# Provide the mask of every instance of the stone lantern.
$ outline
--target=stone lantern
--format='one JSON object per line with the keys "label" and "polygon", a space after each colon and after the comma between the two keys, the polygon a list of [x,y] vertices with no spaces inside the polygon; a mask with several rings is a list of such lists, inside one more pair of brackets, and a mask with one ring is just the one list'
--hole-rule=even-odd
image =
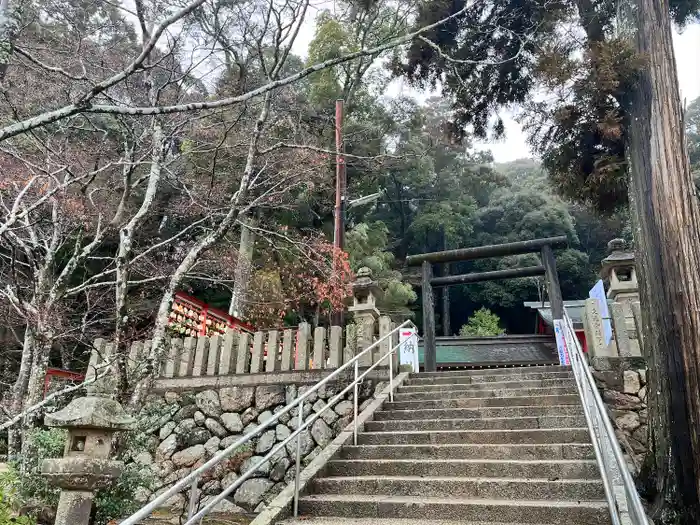
{"label": "stone lantern", "polygon": [[[353,304],[348,310],[353,316],[358,327],[357,332],[357,347],[359,352],[374,342],[375,327],[377,323],[380,313],[376,306],[377,301],[382,298],[382,291],[377,282],[372,279],[372,272],[370,268],[364,266],[358,270],[356,280],[353,284]],[[372,363],[372,358],[368,357],[361,360],[360,366],[370,366]]]}
{"label": "stone lantern", "polygon": [[[623,239],[613,239],[608,244],[608,255],[601,263],[601,278],[608,284],[607,295],[610,312],[617,336],[610,342],[608,351],[611,355],[630,356],[641,356],[641,350],[637,336],[634,307],[635,302],[637,310],[640,297],[635,262],[635,256],[634,252]],[[617,330],[621,326],[625,330]]]}
{"label": "stone lantern", "polygon": [[622,303],[628,303],[639,301],[639,291],[635,265],[635,256],[634,251],[629,249],[623,239],[613,239],[608,244],[608,256],[602,261],[601,276],[603,280],[609,282],[608,287],[607,296],[610,300]]}
{"label": "stone lantern", "polygon": [[56,525],[85,525],[89,523],[93,500],[95,490],[107,487],[122,473],[123,462],[109,459],[113,434],[117,431],[132,430],[135,425],[135,419],[125,413],[120,404],[111,398],[98,395],[93,395],[74,399],[63,409],[45,416],[45,426],[63,428],[69,430],[63,458],[45,460],[42,464],[42,475],[46,477],[51,484],[62,488],[55,521]]}

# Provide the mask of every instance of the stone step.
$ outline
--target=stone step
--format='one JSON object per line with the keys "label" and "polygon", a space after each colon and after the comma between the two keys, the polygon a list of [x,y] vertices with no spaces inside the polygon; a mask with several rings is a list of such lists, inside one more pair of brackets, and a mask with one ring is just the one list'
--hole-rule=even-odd
{"label": "stone step", "polygon": [[364,495],[387,494],[401,496],[411,496],[431,498],[448,496],[460,498],[510,499],[598,500],[605,498],[602,482],[598,480],[565,480],[488,478],[400,476],[359,476],[357,477],[327,477],[314,480],[311,491],[317,494],[343,494]]}
{"label": "stone step", "polygon": [[574,377],[571,371],[563,372],[527,372],[507,374],[487,375],[454,375],[446,377],[421,377],[413,375],[403,383],[406,385],[427,385],[450,384],[480,384],[492,382],[514,381],[521,380],[570,379]]}
{"label": "stone step", "polygon": [[592,445],[587,440],[583,443],[547,444],[479,444],[410,445],[400,444],[368,445],[347,445],[342,448],[339,455],[341,459],[452,459],[549,460],[567,460],[596,459]]}
{"label": "stone step", "polygon": [[433,409],[398,410],[377,411],[374,416],[375,421],[435,419],[465,419],[515,417],[567,416],[583,415],[583,411],[580,406],[572,405],[552,405],[554,406],[490,407]]}
{"label": "stone step", "polygon": [[586,427],[586,421],[584,415],[578,416],[555,416],[486,418],[458,419],[430,419],[379,421],[370,421],[365,424],[365,430],[373,432],[421,431],[461,430],[488,430],[503,429],[507,430],[528,429],[581,428]]}
{"label": "stone step", "polygon": [[334,460],[329,462],[324,472],[325,476],[394,476],[497,477],[557,479],[600,479],[600,474],[595,460],[528,460],[442,459],[432,458],[428,459],[372,459]]}
{"label": "stone step", "polygon": [[554,379],[520,380],[463,384],[459,383],[439,384],[430,384],[401,386],[398,392],[403,393],[430,392],[440,392],[449,391],[454,392],[461,391],[468,392],[486,390],[536,388],[557,387],[563,387],[576,388],[576,383],[574,378],[555,378]]}
{"label": "stone step", "polygon": [[[316,517],[303,516],[298,519],[289,519],[278,522],[279,525],[513,525],[500,522],[494,522],[451,520],[422,520],[398,518],[377,518],[369,520],[365,518]],[[550,524],[540,523],[528,525],[556,525]]]}
{"label": "stone step", "polygon": [[384,403],[384,409],[389,410],[398,410],[464,408],[491,407],[524,406],[574,405],[580,408],[580,400],[578,394],[571,394],[562,395],[530,395],[523,397],[484,397],[480,398],[452,397],[444,396],[439,399],[422,399],[398,400],[395,396],[395,401]]}
{"label": "stone step", "polygon": [[456,398],[465,399],[475,398],[506,397],[527,397],[531,396],[536,397],[550,395],[573,395],[577,392],[574,386],[566,387],[526,388],[507,388],[480,390],[468,389],[470,390],[461,390],[435,391],[408,393],[399,391],[394,396],[395,401],[426,400],[433,400],[447,398],[451,399]]}
{"label": "stone step", "polygon": [[397,444],[518,444],[538,444],[585,443],[589,442],[589,434],[587,428],[562,428],[558,429],[492,430],[470,430],[394,432],[364,432],[358,435],[358,443],[366,445]]}
{"label": "stone step", "polygon": [[433,498],[418,498],[411,496],[366,495],[311,495],[300,498],[300,513],[322,516],[365,518],[401,518],[497,522],[512,524],[528,524],[551,523],[574,525],[602,525],[610,523],[607,505],[604,501],[511,500],[495,499],[471,499],[451,497]]}
{"label": "stone step", "polygon": [[559,365],[549,365],[547,366],[536,365],[532,366],[525,366],[502,368],[495,367],[493,368],[450,370],[446,370],[434,372],[421,372],[417,374],[411,374],[410,378],[431,378],[461,376],[506,375],[515,375],[525,373],[563,372],[571,372],[571,367],[567,367]]}

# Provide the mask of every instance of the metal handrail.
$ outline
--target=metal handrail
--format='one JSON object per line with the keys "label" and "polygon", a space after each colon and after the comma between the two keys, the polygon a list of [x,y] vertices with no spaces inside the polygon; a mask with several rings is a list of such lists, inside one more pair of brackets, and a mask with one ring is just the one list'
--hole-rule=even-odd
{"label": "metal handrail", "polygon": [[613,525],[621,525],[629,523],[633,525],[648,525],[649,521],[608,415],[606,407],[600,395],[579,342],[575,334],[571,318],[565,312],[563,326],[563,334],[568,351],[577,386],[584,410],[584,414],[590,434],[596,458],[601,475]]}
{"label": "metal handrail", "polygon": [[[370,372],[386,359],[397,351],[401,343],[391,348],[360,375],[359,370],[359,361],[400,330],[408,326],[415,326],[412,321],[408,320],[383,336],[287,405],[273,416],[260,424],[186,476],[152,501],[121,522],[121,525],[133,525],[140,522],[175,494],[190,486],[190,496],[188,506],[188,520],[182,525],[192,525],[199,521],[227,496],[237,488],[246,480],[262,465],[268,462],[278,451],[312,424],[328,409],[343,398],[346,393],[353,388],[353,432],[354,444],[357,444],[358,386]],[[198,495],[198,482],[203,475],[227,458],[241,446],[260,434],[297,406],[298,428],[284,440],[271,449],[263,458],[245,472],[219,494],[212,498],[202,509],[195,513]],[[304,422],[303,407],[305,399],[352,365],[354,369],[354,381],[325,404],[322,409]],[[294,515],[298,516],[299,477],[300,467],[300,450],[301,438],[297,442],[294,508]],[[389,359],[390,400],[393,401],[393,360]]]}

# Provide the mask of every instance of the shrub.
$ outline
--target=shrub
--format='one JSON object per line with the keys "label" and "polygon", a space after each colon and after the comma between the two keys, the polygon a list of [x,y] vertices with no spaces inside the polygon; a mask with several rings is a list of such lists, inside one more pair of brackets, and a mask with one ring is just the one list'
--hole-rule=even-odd
{"label": "shrub", "polygon": [[463,325],[460,330],[460,336],[495,336],[502,335],[506,332],[500,325],[500,320],[499,316],[493,313],[488,309],[482,307],[473,314],[468,320],[467,324]]}
{"label": "shrub", "polygon": [[20,499],[18,494],[19,484],[19,478],[16,472],[13,468],[9,468],[6,472],[0,472],[0,525],[34,525],[34,520],[28,516],[18,516],[20,504]]}
{"label": "shrub", "polygon": [[[17,481],[13,486],[17,506],[31,502],[33,508],[44,507],[56,508],[60,490],[49,485],[40,472],[43,459],[62,457],[65,445],[65,431],[60,429],[37,429],[27,436],[29,453],[22,458],[22,464],[11,464],[10,471]],[[96,492],[95,499],[93,524],[104,525],[111,521],[120,519],[131,514],[141,506],[135,499],[136,488],[150,486],[154,479],[152,471],[137,463],[131,462],[126,465],[122,474],[111,487]],[[115,458],[126,462],[140,453],[147,450],[148,443],[147,436],[139,432],[122,434]],[[3,503],[0,498],[0,525],[4,525],[2,510]],[[22,525],[31,525],[32,521],[15,523]]]}

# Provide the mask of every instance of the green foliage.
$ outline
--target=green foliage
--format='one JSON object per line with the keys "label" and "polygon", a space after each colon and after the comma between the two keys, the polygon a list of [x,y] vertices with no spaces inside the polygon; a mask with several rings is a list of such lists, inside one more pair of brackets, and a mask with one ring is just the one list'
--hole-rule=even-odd
{"label": "green foliage", "polygon": [[31,516],[17,516],[21,503],[18,493],[18,488],[20,484],[19,477],[13,467],[4,472],[0,472],[0,525],[34,525],[35,521]]}
{"label": "green foliage", "polygon": [[696,186],[700,186],[698,182],[700,178],[700,96],[691,102],[687,107],[685,114],[685,125],[686,137],[689,159],[694,178],[696,182]]}
{"label": "green foliage", "polygon": [[[571,249],[557,253],[563,294],[566,299],[585,297],[593,281],[609,240],[620,235],[623,227],[622,215],[604,219],[580,206],[571,205],[555,195],[541,163],[528,159],[493,165],[488,155],[472,152],[467,140],[456,144],[444,124],[450,119],[444,100],[429,99],[424,108],[405,100],[397,100],[390,107],[391,118],[384,112],[378,112],[366,123],[379,129],[378,135],[395,137],[392,153],[403,158],[372,169],[353,172],[351,192],[357,196],[384,189],[384,196],[374,207],[350,211],[350,222],[356,223],[346,237],[352,267],[370,266],[376,277],[390,267],[395,273],[405,255],[453,248],[502,243],[549,236],[564,235],[568,237]],[[530,331],[533,325],[522,315],[523,301],[539,300],[544,292],[543,279],[533,277],[473,284],[451,288],[452,326],[459,326],[467,321],[465,314],[484,306],[499,314],[505,327],[513,331]],[[536,265],[541,262],[536,254],[451,264],[449,270],[453,274]],[[398,295],[402,300],[390,302],[406,305],[404,293],[409,287],[402,281],[387,281],[383,285],[389,297]],[[362,154],[371,154],[370,150],[363,150]]]}
{"label": "green foliage", "polygon": [[[555,187],[566,198],[585,203],[609,214],[627,204],[626,134],[630,124],[628,115],[629,93],[637,84],[638,73],[644,65],[644,58],[637,55],[625,30],[629,9],[614,1],[587,2],[536,0],[503,0],[489,5],[488,22],[499,30],[473,31],[474,27],[482,27],[481,11],[475,8],[426,36],[433,44],[417,39],[411,45],[404,61],[392,64],[395,74],[402,75],[418,86],[431,87],[439,82],[444,95],[452,101],[451,130],[457,139],[464,138],[470,128],[479,137],[504,134],[504,125],[499,113],[514,103],[524,108],[520,115],[532,144],[540,155]],[[415,26],[423,26],[455,13],[464,7],[465,1],[430,0],[420,5]],[[700,0],[673,0],[669,3],[670,15],[678,25],[697,20],[700,12]],[[534,94],[543,87],[554,95],[543,100]],[[462,62],[444,59],[444,55],[457,59],[469,59]]]}
{"label": "green foliage", "polygon": [[62,457],[65,448],[66,430],[54,428],[50,429],[35,429],[25,438],[27,442],[26,453],[22,458],[21,463],[13,466],[22,474],[18,490],[19,496],[22,502],[34,500],[54,509],[57,505],[60,490],[50,485],[46,479],[41,474],[41,463],[45,459]]}
{"label": "green foliage", "polygon": [[625,101],[635,82],[643,62],[636,54],[627,40],[610,36],[605,40],[589,42],[580,59],[572,63],[572,79],[560,79],[558,56],[561,52],[558,48],[551,51],[555,56],[545,55],[541,57],[540,76],[551,83],[572,82],[571,95],[563,102],[551,104],[537,103],[530,104],[526,124],[532,143],[541,154],[554,186],[567,198],[588,204],[602,211],[611,212],[627,204],[626,125]]}
{"label": "green foliage", "polygon": [[[95,525],[106,525],[109,521],[122,518],[132,513],[140,507],[133,496],[138,487],[148,487],[154,480],[152,472],[141,465],[129,460],[147,449],[148,443],[146,434],[139,432],[121,434],[120,450],[115,458],[126,462],[125,469],[113,486],[97,491],[95,498]],[[11,476],[15,476],[16,481],[12,484],[15,504],[33,501],[51,508],[56,508],[60,490],[49,485],[40,472],[43,459],[62,457],[64,451],[66,434],[63,429],[37,429],[28,436],[29,453],[22,458],[22,464],[12,465]],[[0,525],[2,524],[3,501],[0,496]],[[28,521],[20,525],[30,525]],[[4,483],[0,478],[0,487]],[[21,470],[22,476],[17,475]]]}
{"label": "green foliage", "polygon": [[[346,48],[351,38],[338,19],[333,18],[329,11],[320,13],[316,20],[316,31],[314,39],[309,43],[307,65],[311,65],[338,57],[354,50]],[[311,75],[309,97],[312,102],[319,105],[339,97],[342,91],[341,81],[338,68],[329,68]]]}
{"label": "green foliage", "polygon": [[407,315],[411,312],[405,307],[416,301],[417,297],[410,284],[402,282],[402,277],[400,272],[393,269],[394,255],[387,249],[388,241],[388,230],[382,222],[377,221],[370,224],[360,223],[346,234],[346,250],[349,254],[351,267],[355,272],[364,266],[369,267],[373,273],[373,278],[377,280],[382,288],[384,295],[380,302],[380,306],[383,312],[397,314]]}
{"label": "green foliage", "polygon": [[459,332],[460,336],[495,336],[502,335],[506,332],[500,325],[500,320],[499,316],[491,312],[489,309],[482,307],[471,316],[466,324],[461,327]]}

